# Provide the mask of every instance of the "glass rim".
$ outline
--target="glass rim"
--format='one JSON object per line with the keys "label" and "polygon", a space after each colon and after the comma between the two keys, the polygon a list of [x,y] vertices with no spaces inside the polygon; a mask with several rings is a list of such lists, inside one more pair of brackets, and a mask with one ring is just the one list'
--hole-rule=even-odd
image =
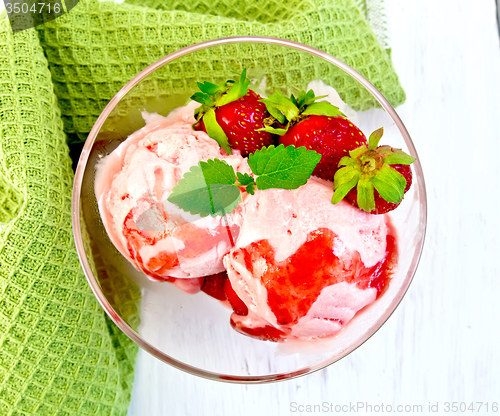
{"label": "glass rim", "polygon": [[[357,71],[337,58],[321,50],[294,41],[271,37],[257,36],[235,36],[210,40],[190,45],[167,55],[145,68],[123,86],[109,102],[99,116],[88,135],[80,156],[75,174],[72,195],[72,218],[73,234],[77,252],[84,274],[97,300],[112,321],[138,346],[158,359],[180,370],[207,379],[235,383],[258,384],[291,379],[317,371],[345,357],[362,345],[381,328],[396,309],[406,293],[413,279],[420,260],[424,244],[427,222],[427,199],[423,174],[416,150],[405,126],[393,107],[377,88]],[[417,255],[414,255],[410,267],[411,278],[400,289],[388,307],[378,319],[376,325],[366,332],[338,358],[325,360],[313,366],[289,373],[253,376],[240,376],[224,375],[195,367],[177,360],[150,344],[120,317],[111,305],[102,291],[87,259],[81,233],[80,208],[82,182],[89,157],[96,138],[106,119],[123,97],[143,79],[162,66],[178,58],[193,52],[216,46],[236,43],[262,43],[288,47],[314,55],[336,66],[352,77],[370,92],[396,124],[412,156],[418,158],[413,167],[421,183],[419,190],[423,196],[424,202],[422,206],[423,235]]]}

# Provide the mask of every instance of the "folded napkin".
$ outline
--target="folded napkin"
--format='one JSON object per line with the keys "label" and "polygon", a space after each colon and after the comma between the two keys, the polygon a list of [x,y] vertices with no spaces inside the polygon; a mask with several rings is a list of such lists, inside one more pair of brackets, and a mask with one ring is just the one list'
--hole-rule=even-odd
{"label": "folded napkin", "polygon": [[[81,0],[70,12],[42,26],[13,34],[5,17],[0,15],[0,415],[125,415],[129,404],[137,348],[109,320],[91,293],[80,267],[72,237],[70,207],[73,174],[67,144],[67,138],[85,138],[103,107],[127,81],[148,65],[167,54],[189,44],[213,38],[240,35],[261,35],[291,39],[325,50],[351,65],[377,86],[394,106],[406,99],[389,57],[354,0],[307,0],[282,2],[278,0],[223,0],[216,2],[209,0],[133,0],[120,4],[90,0]],[[315,75],[324,79],[335,78],[340,95],[356,109],[367,109],[377,104],[347,79],[316,65],[306,71],[286,56],[279,56],[273,66],[275,73],[298,80]],[[108,279],[102,282],[103,289],[114,295],[112,303],[137,326],[137,292],[104,264]],[[191,64],[200,72],[217,70],[223,78],[234,68],[220,67],[217,54]],[[252,65],[256,58],[247,48],[237,47],[233,61],[239,65]],[[160,83],[158,79],[145,94],[154,95]],[[97,255],[94,260],[95,268],[104,267]],[[176,79],[189,76],[180,70]]]}
{"label": "folded napkin", "polygon": [[[87,134],[105,105],[126,82],[151,63],[182,47],[205,40],[238,35],[270,36],[293,40],[316,47],[332,54],[353,67],[370,80],[386,97],[395,106],[403,102],[405,97],[388,55],[354,0],[254,0],[250,1],[230,0],[128,0],[121,4],[108,1],[82,0],[71,12],[38,28],[41,42],[46,54],[63,117],[65,132]],[[170,91],[201,79],[205,73],[227,79],[227,74],[253,64],[256,60],[255,51],[240,45],[232,49],[232,61],[229,66],[220,61],[216,51],[211,50],[211,55],[190,56],[189,66],[168,68],[165,74],[147,89],[142,89],[137,101],[153,96],[169,80],[180,81],[167,84]],[[316,64],[310,68],[294,56],[286,56],[280,51],[277,56],[269,55],[269,69],[293,83],[305,79],[321,78],[334,83],[341,97],[359,111],[376,106],[375,100],[353,80],[339,72],[333,73],[331,68]],[[198,78],[193,75],[193,67]]]}
{"label": "folded napkin", "polygon": [[8,21],[4,18],[0,23],[0,203],[0,382],[0,415],[126,415],[133,379],[134,362],[137,349],[108,319],[91,292],[79,265],[72,236],[70,203],[73,174],[61,118],[47,62],[35,30],[31,29],[12,35]]}

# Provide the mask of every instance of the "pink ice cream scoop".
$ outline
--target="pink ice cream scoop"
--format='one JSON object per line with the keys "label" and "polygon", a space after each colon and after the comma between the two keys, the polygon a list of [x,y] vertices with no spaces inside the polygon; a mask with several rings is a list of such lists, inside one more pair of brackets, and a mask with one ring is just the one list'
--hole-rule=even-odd
{"label": "pink ice cream scoop", "polygon": [[232,314],[231,323],[235,329],[245,334],[263,339],[280,340],[288,338],[312,339],[332,336],[342,329],[356,313],[374,301],[384,289],[392,274],[396,259],[395,239],[387,217],[368,214],[343,201],[334,206],[330,201],[333,192],[332,183],[311,177],[306,185],[294,190],[272,189],[256,192],[254,196],[247,196],[241,205],[242,226],[235,246],[223,259],[232,288],[248,308],[248,313]]}
{"label": "pink ice cream scoop", "polygon": [[191,292],[198,291],[204,276],[224,271],[223,256],[228,253],[239,231],[239,225],[231,215],[224,217],[201,217],[185,212],[167,200],[177,182],[189,168],[201,161],[216,158],[222,159],[239,171],[249,171],[246,162],[237,152],[230,156],[220,149],[218,144],[205,133],[192,130],[194,108],[198,103],[192,103],[173,111],[168,117],[151,116],[147,125],[130,136],[113,152],[100,162],[97,169],[95,190],[102,219],[110,239],[119,251],[138,269],[154,280],[173,281],[184,290]]}

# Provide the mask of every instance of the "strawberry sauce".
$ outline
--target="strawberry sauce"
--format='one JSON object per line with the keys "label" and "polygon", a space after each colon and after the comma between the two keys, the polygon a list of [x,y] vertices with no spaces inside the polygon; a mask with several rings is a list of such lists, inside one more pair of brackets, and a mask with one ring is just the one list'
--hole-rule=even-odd
{"label": "strawberry sauce", "polygon": [[[359,289],[376,288],[378,298],[385,290],[392,276],[396,262],[397,252],[393,230],[389,225],[389,233],[387,237],[386,255],[384,259],[372,267],[366,268],[357,252],[348,259],[342,259],[335,255],[333,250],[336,234],[328,229],[319,229],[310,233],[305,243],[289,258],[280,262],[275,262],[275,251],[266,239],[255,242],[242,249],[238,249],[243,255],[246,268],[253,273],[255,278],[259,278],[267,290],[267,302],[270,308],[275,315],[278,323],[284,331],[289,330],[301,317],[305,316],[324,288],[341,282],[356,283]],[[285,338],[286,333],[272,326],[266,325],[259,327],[246,327],[242,322],[231,318],[231,325],[240,332],[259,339],[276,341]],[[255,264],[265,259],[265,266],[259,265],[258,270],[253,269]],[[259,277],[259,270],[265,270]]]}

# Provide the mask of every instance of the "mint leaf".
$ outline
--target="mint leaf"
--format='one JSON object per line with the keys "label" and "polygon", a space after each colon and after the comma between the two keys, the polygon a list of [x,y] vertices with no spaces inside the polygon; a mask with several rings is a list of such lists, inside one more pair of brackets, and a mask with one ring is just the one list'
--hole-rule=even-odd
{"label": "mint leaf", "polygon": [[291,189],[295,189],[305,184],[311,175],[314,169],[321,158],[321,155],[314,151],[308,150],[304,147],[296,148],[292,145],[286,147],[282,144],[277,147],[273,146],[265,147],[248,156],[248,163],[253,173],[258,176],[256,180],[257,189],[261,190],[274,188]]}
{"label": "mint leaf", "polygon": [[212,159],[205,162],[200,162],[196,165],[191,167],[178,182],[177,186],[173,188],[171,195],[167,198],[169,202],[176,204],[181,209],[194,215],[199,214],[202,218],[210,215],[213,217],[227,214],[233,211],[237,206],[242,197],[239,188],[235,185],[236,177],[233,167],[221,160],[217,159]]}
{"label": "mint leaf", "polygon": [[253,177],[246,173],[244,174],[237,172],[237,176],[239,183],[239,185],[246,186],[245,191],[246,189],[246,192],[252,195],[254,195],[255,191],[255,181]]}
{"label": "mint leaf", "polygon": [[228,138],[223,130],[217,122],[215,112],[213,108],[211,108],[203,115],[203,120],[208,136],[216,140],[220,147],[222,147],[228,154],[232,154],[231,148],[228,142]]}
{"label": "mint leaf", "polygon": [[219,159],[211,159],[191,167],[177,183],[167,201],[175,204],[182,209],[194,215],[198,214],[202,217],[224,215],[234,211],[241,199],[241,192],[238,186],[244,186],[247,193],[254,195],[256,187],[261,190],[273,188],[295,189],[306,183],[320,159],[321,155],[304,147],[296,148],[292,146],[285,147],[281,145],[276,148],[275,146],[265,147],[249,156],[248,163],[254,174],[259,175],[256,180],[247,173],[235,172],[232,166]]}
{"label": "mint leaf", "polygon": [[252,195],[256,194],[255,193],[255,183],[250,183],[252,184],[247,185],[246,190],[246,192]]}
{"label": "mint leaf", "polygon": [[243,174],[239,172],[236,173],[239,183],[243,186],[255,183],[254,180],[254,178],[247,173]]}

